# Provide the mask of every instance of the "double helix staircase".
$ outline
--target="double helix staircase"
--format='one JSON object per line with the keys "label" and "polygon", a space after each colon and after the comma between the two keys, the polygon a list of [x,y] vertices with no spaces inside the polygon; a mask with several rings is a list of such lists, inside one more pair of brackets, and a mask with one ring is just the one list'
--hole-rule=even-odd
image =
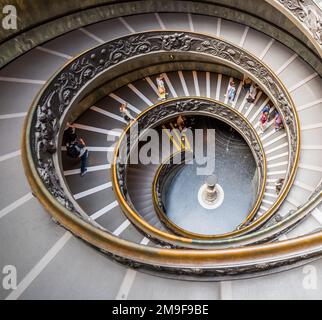
{"label": "double helix staircase", "polygon": [[[234,281],[203,282],[197,277],[192,281],[181,281],[165,278],[162,272],[153,275],[130,268],[106,258],[105,254],[89,246],[53,221],[33,195],[24,173],[21,158],[20,143],[25,116],[36,95],[55,72],[83,51],[114,39],[140,32],[159,30],[204,33],[226,40],[252,54],[269,67],[279,78],[292,98],[298,115],[301,139],[297,172],[288,192],[275,214],[279,219],[269,221],[275,230],[270,233],[264,228],[255,230],[256,235],[249,234],[237,236],[234,247],[260,243],[269,238],[271,243],[278,243],[320,231],[322,222],[322,205],[319,200],[303,214],[299,220],[290,227],[277,226],[278,222],[307,203],[322,179],[322,90],[322,81],[317,72],[296,53],[282,43],[265,34],[241,24],[215,17],[194,14],[176,13],[147,13],[106,20],[67,33],[34,48],[0,69],[0,93],[1,101],[0,128],[1,137],[0,170],[1,174],[0,215],[1,268],[7,264],[16,266],[18,271],[18,289],[10,292],[0,288],[0,298],[19,299],[92,298],[126,299],[131,298],[203,298],[207,299],[230,298],[278,298],[317,297],[321,288],[321,279],[318,279],[318,290],[306,290],[303,286],[303,279],[309,270],[322,270],[321,259],[303,267],[245,281],[241,278]],[[132,115],[136,117],[159,102],[156,84],[157,73],[152,73],[121,86],[98,99],[74,121],[77,135],[85,140],[89,150],[89,161],[88,172],[84,177],[80,176],[79,162],[67,157],[65,146],[59,146],[62,166],[62,175],[68,191],[79,208],[98,229],[108,232],[120,239],[149,248],[164,249],[173,247],[171,241],[155,241],[130,221],[121,208],[113,187],[113,163],[116,144],[127,124],[119,112],[120,105],[126,102]],[[259,125],[261,110],[271,99],[262,88],[253,103],[248,103],[239,73],[208,71],[194,67],[165,71],[165,85],[168,93],[167,100],[174,99],[200,98],[213,99],[231,107],[248,121],[258,134],[266,156],[267,168],[264,194],[254,221],[265,215],[276,203],[278,196],[275,191],[275,181],[286,176],[290,165],[290,142],[286,130],[274,131],[273,108],[268,128],[262,135]],[[152,183],[158,166],[137,164],[128,166],[127,179],[129,193],[135,209],[148,224],[164,233],[172,234],[158,219],[152,202]],[[236,80],[236,99],[230,104],[226,95],[230,79]],[[211,248],[230,248],[229,241],[215,242],[211,244]]]}

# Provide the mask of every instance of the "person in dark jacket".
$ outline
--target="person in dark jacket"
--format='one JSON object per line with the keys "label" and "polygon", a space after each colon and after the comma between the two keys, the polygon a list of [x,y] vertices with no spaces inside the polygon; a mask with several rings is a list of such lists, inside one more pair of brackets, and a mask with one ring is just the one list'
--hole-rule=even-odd
{"label": "person in dark jacket", "polygon": [[82,178],[87,172],[87,165],[89,152],[83,139],[76,139],[76,140],[66,146],[67,150],[67,155],[72,158],[80,159],[81,161],[81,172],[80,174]]}
{"label": "person in dark jacket", "polygon": [[68,145],[75,141],[77,139],[77,135],[75,131],[75,127],[71,124],[68,121],[63,135],[63,144]]}

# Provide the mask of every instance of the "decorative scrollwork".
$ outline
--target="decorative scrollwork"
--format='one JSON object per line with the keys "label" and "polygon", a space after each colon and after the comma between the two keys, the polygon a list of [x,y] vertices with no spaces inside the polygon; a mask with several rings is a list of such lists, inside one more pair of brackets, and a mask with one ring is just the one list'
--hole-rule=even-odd
{"label": "decorative scrollwork", "polygon": [[153,44],[147,39],[145,35],[137,35],[139,36],[134,36],[127,38],[120,39],[108,44],[107,47],[101,50],[101,54],[107,59],[102,58],[100,61],[102,64],[105,60],[104,68],[108,68],[109,66],[114,65],[123,61],[130,57],[141,54],[145,54],[155,50],[159,49],[159,46],[153,48]]}
{"label": "decorative scrollwork", "polygon": [[286,8],[302,23],[306,26],[313,36],[316,41],[322,46],[322,16],[321,12],[314,2],[310,0],[279,0],[280,3]]}
{"label": "decorative scrollwork", "polygon": [[[285,121],[292,147],[290,151],[290,167],[294,167],[296,149],[299,137],[296,125],[296,114],[286,92],[277,79],[264,65],[241,49],[231,44],[206,36],[183,32],[157,31],[131,36],[127,36],[99,46],[85,53],[68,64],[54,77],[41,94],[29,119],[30,129],[27,133],[30,145],[28,147],[33,158],[33,163],[28,160],[28,166],[37,169],[43,184],[37,186],[46,187],[56,200],[69,210],[78,213],[69,200],[70,195],[64,192],[59,180],[54,163],[54,155],[57,149],[56,141],[62,115],[70,106],[75,96],[100,73],[106,71],[111,67],[137,56],[149,53],[155,53],[167,51],[205,53],[231,61],[252,74],[274,97]],[[256,272],[260,272],[277,267],[282,268],[288,265],[321,256],[321,249],[316,247],[307,249],[290,254],[283,253],[280,258],[263,260],[254,258],[254,261],[234,261],[227,265],[204,265],[196,267],[187,260],[187,265],[171,263],[165,264],[165,259],[158,261],[147,260],[151,257],[146,255],[147,262],[143,262],[142,253],[134,252],[133,256],[121,257],[117,254],[121,246],[125,246],[123,240],[116,249],[115,243],[110,253],[115,259],[132,267],[140,267],[155,271],[164,271],[175,274],[185,276],[201,275],[205,277],[247,275]],[[186,108],[192,111],[194,107],[188,104],[173,105],[174,113]],[[321,40],[321,21],[319,17],[315,34]],[[98,243],[90,238],[93,234],[93,230],[86,240],[102,248]],[[124,166],[117,164],[119,169],[119,177],[123,177]],[[164,115],[161,111],[155,116],[160,117]],[[124,185],[124,180],[119,179],[119,183]],[[222,116],[229,116],[222,111]],[[162,256],[158,251],[158,258]],[[129,139],[135,139],[134,135]],[[135,250],[134,245],[130,248]],[[212,110],[210,106],[208,111]]]}
{"label": "decorative scrollwork", "polygon": [[[114,40],[88,51],[65,66],[52,80],[38,100],[36,110],[33,116],[33,125],[30,135],[34,162],[41,178],[43,169],[50,170],[53,176],[56,169],[51,161],[57,149],[56,141],[60,127],[60,119],[77,94],[98,75],[112,67],[134,57],[150,53],[160,53],[166,51],[204,53],[218,58],[227,60],[250,72],[274,97],[277,103],[277,107],[285,121],[289,135],[290,145],[290,168],[294,167],[298,142],[298,136],[295,112],[287,95],[275,76],[269,69],[258,60],[240,48],[222,40],[203,35],[186,32],[156,31],[127,36]],[[43,179],[44,183],[54,196],[57,192],[62,197],[64,193],[63,189],[58,179]],[[176,105],[177,111],[182,109],[193,111],[198,108],[198,104],[190,104],[185,101],[185,105]],[[227,114],[226,110],[221,110],[222,117],[230,118],[240,126],[244,125],[238,118],[231,114]],[[68,199],[69,195],[65,195],[65,207],[71,208]],[[154,117],[165,117],[164,111],[160,110]],[[248,137],[251,145],[255,146],[256,142],[252,137]],[[128,138],[128,145],[137,137],[133,135]],[[141,120],[154,122],[155,118]],[[120,183],[125,185],[120,174]],[[208,106],[210,113],[213,107]],[[260,163],[260,154],[257,155]],[[219,112],[220,107],[215,109]],[[290,169],[287,174],[290,175]]]}
{"label": "decorative scrollwork", "polygon": [[275,268],[282,270],[291,265],[302,265],[302,264],[316,259],[320,256],[319,252],[313,252],[306,254],[276,260],[258,264],[249,264],[234,266],[230,266],[226,265],[222,266],[212,265],[205,268],[193,267],[176,268],[171,266],[163,265],[153,265],[142,262],[136,262],[118,255],[104,252],[116,261],[128,267],[138,269],[138,268],[143,269],[149,272],[156,273],[164,272],[173,276],[185,279],[194,278],[198,277],[198,279],[211,279],[225,277],[225,278],[234,277],[239,275],[248,276],[257,276],[261,274],[265,274],[268,270]]}
{"label": "decorative scrollwork", "polygon": [[[134,209],[129,198],[126,185],[127,161],[134,146],[147,129],[155,128],[169,119],[177,117],[179,114],[200,115],[204,115],[217,118],[233,126],[241,133],[253,152],[255,160],[259,169],[259,184],[261,187],[255,198],[260,198],[261,191],[264,186],[265,164],[264,160],[265,156],[260,140],[254,129],[247,121],[232,109],[220,103],[208,99],[198,98],[183,98],[172,101],[167,101],[158,105],[141,115],[130,129],[123,137],[119,144],[119,151],[116,166],[116,172],[120,190],[123,196],[132,207]],[[170,164],[162,166],[162,171],[157,182],[157,188],[156,192],[162,194],[160,185],[163,185],[163,178],[166,179],[175,166]],[[164,211],[162,202],[159,197],[158,205],[160,209]]]}
{"label": "decorative scrollwork", "polygon": [[40,176],[46,185],[48,189],[57,200],[70,211],[76,212],[76,211],[72,203],[66,195],[64,191],[61,187],[59,181],[59,179],[55,170],[52,159],[48,159],[48,161],[46,162],[42,162],[39,166],[38,171],[40,175]]}
{"label": "decorative scrollwork", "polygon": [[161,37],[162,41],[162,49],[165,50],[169,51],[176,50],[185,51],[189,51],[191,47],[191,42],[194,40],[190,37],[183,33],[174,33],[176,34],[165,35]]}

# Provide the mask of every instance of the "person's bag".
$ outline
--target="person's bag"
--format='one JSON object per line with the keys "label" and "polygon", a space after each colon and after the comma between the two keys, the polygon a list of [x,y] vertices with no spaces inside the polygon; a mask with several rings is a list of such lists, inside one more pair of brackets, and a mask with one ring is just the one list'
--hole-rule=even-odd
{"label": "person's bag", "polygon": [[72,158],[78,158],[80,154],[80,149],[78,145],[74,143],[70,145],[67,148],[67,155]]}
{"label": "person's bag", "polygon": [[63,141],[64,140],[66,144],[69,144],[73,142],[77,139],[77,134],[75,133],[75,129],[70,127],[66,129],[65,129],[63,137]]}

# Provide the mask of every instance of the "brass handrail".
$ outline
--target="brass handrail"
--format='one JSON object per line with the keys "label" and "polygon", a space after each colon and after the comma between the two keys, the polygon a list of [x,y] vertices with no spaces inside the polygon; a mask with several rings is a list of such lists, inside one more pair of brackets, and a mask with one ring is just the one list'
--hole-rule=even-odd
{"label": "brass handrail", "polygon": [[[269,210],[268,212],[261,217],[253,224],[247,226],[235,232],[234,235],[238,235],[244,232],[247,232],[256,228],[265,223],[266,219],[272,216],[279,207],[289,191],[293,182],[295,178],[295,174],[297,170],[299,158],[300,134],[300,130],[299,125],[298,116],[291,97],[288,92],[284,85],[276,75],[275,78],[276,84],[271,83],[272,78],[268,81],[275,91],[277,84],[282,88],[283,88],[283,92],[287,98],[287,99],[293,107],[295,125],[296,129],[297,138],[290,134],[287,124],[285,128],[288,134],[289,142],[294,138],[296,142],[296,146],[291,147],[291,143],[289,143],[289,159],[292,153],[296,148],[294,159],[294,163],[290,166],[290,159],[289,163],[286,176],[288,177],[287,181],[274,204]],[[241,50],[246,53],[259,64],[264,66],[272,75],[275,75],[274,71],[272,70],[266,65],[261,61],[259,61],[255,56],[243,49]],[[250,73],[239,65],[235,65],[236,68],[241,69],[244,73],[249,75],[253,79],[254,75]],[[238,48],[225,40],[218,38],[220,42],[227,43],[235,48]],[[122,207],[126,212],[130,209],[124,204]],[[275,106],[278,105],[275,98],[273,96],[273,101],[275,102]],[[124,201],[122,197],[117,197],[121,202]],[[224,59],[219,59],[224,63],[225,63]],[[207,46],[212,44],[210,43],[206,43]],[[255,73],[260,72],[257,69]],[[270,92],[265,92],[269,95],[270,95]],[[228,57],[230,54],[225,55]],[[187,34],[182,32],[181,34]],[[198,33],[196,33],[202,35],[204,34]]]}
{"label": "brass handrail", "polygon": [[[163,181],[160,181],[161,177],[161,173],[166,167],[171,165],[171,159],[176,158],[177,154],[181,154],[187,152],[187,150],[182,151],[178,151],[175,153],[170,155],[169,158],[162,163],[161,164],[158,169],[153,180],[152,187],[152,196],[154,208],[158,217],[163,224],[170,230],[175,234],[183,236],[189,238],[196,239],[211,238],[211,235],[205,235],[193,232],[183,228],[179,226],[170,219],[165,211],[164,206],[162,202],[162,197],[159,193],[161,188],[161,192],[164,192],[164,187],[161,187],[164,183]],[[254,207],[251,212],[253,215],[249,218],[248,214],[246,220],[241,223],[241,225],[247,221],[249,221],[257,212]],[[167,180],[169,175],[172,174],[172,171],[166,173],[166,175],[161,179]],[[182,163],[172,165],[173,166],[178,166],[182,167]],[[265,191],[265,185],[264,183],[261,189]],[[256,201],[255,206],[256,204],[260,205],[261,201]],[[172,169],[176,171],[179,171],[178,167],[177,167]]]}
{"label": "brass handrail", "polygon": [[[186,97],[170,99],[164,102],[160,102],[146,109],[132,122],[124,130],[114,151],[114,158],[112,168],[112,175],[113,189],[122,209],[127,218],[148,236],[161,241],[173,244],[173,236],[154,227],[146,222],[127,200],[120,186],[121,179],[125,185],[125,178],[120,179],[118,171],[119,156],[121,147],[124,147],[129,139],[132,128],[139,123],[144,122],[149,117],[149,113],[157,112],[162,109],[164,117],[160,120],[163,121],[171,116],[166,113],[168,109],[180,103],[188,103],[194,106],[196,102],[209,103],[214,106],[215,110],[220,106],[227,112],[234,114],[243,121],[243,124],[247,123],[247,128],[253,135],[259,148],[262,159],[259,159],[253,149],[254,147],[244,131],[236,125],[233,121],[226,118],[221,115],[206,110],[195,110],[195,114],[203,114],[217,118],[226,123],[234,127],[243,137],[252,151],[257,162],[261,161],[259,168],[262,172],[260,173],[262,180],[260,190],[255,205],[238,230],[219,235],[205,235],[190,233],[186,231],[182,230],[181,234],[187,237],[183,244],[179,237],[174,240],[176,244],[186,245],[191,238],[194,245],[198,238],[198,245],[204,244],[211,245],[213,239],[226,239],[234,235],[242,234],[245,227],[242,226],[253,219],[260,205],[264,195],[266,183],[267,170],[266,165],[266,158],[262,143],[256,131],[245,117],[235,109],[219,101],[210,98],[202,97]],[[122,163],[122,172],[126,173],[126,164]],[[190,109],[185,109],[180,113],[188,114]],[[155,185],[152,186],[153,198],[155,197]],[[156,123],[151,123],[150,128],[154,127]],[[171,117],[176,116],[172,112]],[[132,151],[128,150],[129,155]],[[140,131],[137,136],[140,137]],[[158,120],[158,126],[160,121],[158,118]],[[247,227],[251,226],[250,223]]]}
{"label": "brass handrail", "polygon": [[[208,279],[215,278],[233,277],[246,275],[249,277],[258,273],[264,273],[272,268],[282,268],[299,263],[306,262],[319,257],[322,252],[322,232],[316,233],[290,240],[260,245],[253,245],[242,248],[219,250],[190,250],[158,248],[141,245],[130,242],[96,228],[73,214],[56,201],[48,201],[48,192],[39,186],[38,178],[29,162],[27,151],[27,139],[22,140],[22,157],[29,182],[35,195],[51,215],[75,235],[106,252],[114,259],[130,267],[143,268],[153,272],[166,272],[172,274],[177,274],[177,278],[181,276],[203,276]],[[24,132],[27,128],[27,121],[25,121]],[[321,190],[318,197],[322,196]]]}
{"label": "brass handrail", "polygon": [[[195,38],[187,36],[190,35],[196,35],[195,41],[199,41],[198,35],[202,38],[218,41],[219,50],[219,54],[223,55],[228,59],[218,58],[223,63],[231,64],[246,74],[247,74],[254,79],[253,71],[256,75],[260,74],[262,77],[266,68],[268,74],[274,75],[274,72],[270,68],[260,61],[253,55],[245,50],[240,48],[229,42],[220,38],[212,37],[202,33],[192,33],[190,32],[172,33],[176,31],[167,31],[161,32],[151,31],[151,32],[135,34],[130,37],[122,37],[124,38],[140,39],[146,34],[148,35],[153,34],[151,39],[155,39],[154,34],[158,35],[159,33],[164,34],[168,37],[174,36],[174,38],[183,36],[183,40],[178,40],[184,51],[190,49],[186,47],[186,42],[191,43]],[[275,91],[278,90],[278,85],[282,89],[284,96],[273,97],[273,101],[276,103],[279,98],[279,104],[277,105],[289,102],[294,118],[295,126],[294,130],[297,131],[293,134],[290,134],[288,125],[284,126],[288,134],[289,141],[295,139],[296,145],[291,147],[291,142],[289,145],[289,163],[286,176],[290,177],[281,192],[274,206],[274,210],[279,207],[289,190],[294,180],[296,171],[298,167],[299,154],[300,136],[299,123],[297,113],[292,99],[281,81],[276,77],[275,79],[276,83],[272,83],[269,76],[264,82]],[[91,51],[101,48],[104,45],[100,45],[95,48],[88,51],[72,60],[81,60],[81,57],[86,54],[92,59],[98,59],[95,54],[90,56]],[[249,70],[243,69],[240,63],[228,61],[230,59],[235,60],[235,55],[245,63]],[[216,55],[217,52],[213,53],[213,49],[211,46],[211,42],[205,41],[203,44],[207,45],[206,52],[209,50],[210,54]],[[170,42],[170,46],[174,46],[174,50],[180,51],[177,47],[177,42]],[[258,64],[258,68],[255,68],[254,65],[247,58],[252,59]],[[292,165],[290,167],[290,156],[295,152]],[[223,50],[222,45],[226,45],[228,51]],[[146,46],[143,39],[141,47]],[[68,66],[70,62],[64,66],[61,70]],[[231,52],[230,47],[237,51]],[[262,217],[257,220],[262,222],[263,218]],[[282,109],[284,113],[285,106],[283,105]],[[262,71],[259,66],[264,66]],[[264,80],[256,79],[260,82]],[[269,90],[266,94],[270,95]],[[203,53],[199,49],[200,54]],[[232,54],[234,57],[230,58]],[[140,41],[138,45],[140,47]]]}
{"label": "brass handrail", "polygon": [[[34,125],[34,116],[40,103],[38,97],[28,112],[23,132],[22,149],[22,157],[27,177],[34,193],[40,201],[55,219],[76,235],[97,247],[112,254],[116,259],[120,260],[122,255],[125,263],[131,261],[134,266],[146,266],[171,272],[175,269],[177,273],[183,269],[193,274],[209,270],[215,274],[224,274],[228,275],[259,271],[302,260],[310,259],[322,253],[322,232],[274,244],[267,244],[236,249],[218,250],[172,250],[161,248],[153,248],[128,242],[99,229],[67,209],[63,204],[57,201],[45,186],[44,182],[40,177],[35,165],[31,144],[31,132]],[[296,170],[298,159],[298,154],[292,171],[293,175]],[[296,111],[295,119],[299,135],[299,126]],[[45,93],[50,83],[46,84],[41,93]],[[52,81],[57,76],[59,72],[52,78]],[[289,97],[287,91],[285,96]],[[245,72],[250,76],[250,72]],[[189,270],[190,266],[194,270]],[[297,149],[299,145],[298,140]]]}

